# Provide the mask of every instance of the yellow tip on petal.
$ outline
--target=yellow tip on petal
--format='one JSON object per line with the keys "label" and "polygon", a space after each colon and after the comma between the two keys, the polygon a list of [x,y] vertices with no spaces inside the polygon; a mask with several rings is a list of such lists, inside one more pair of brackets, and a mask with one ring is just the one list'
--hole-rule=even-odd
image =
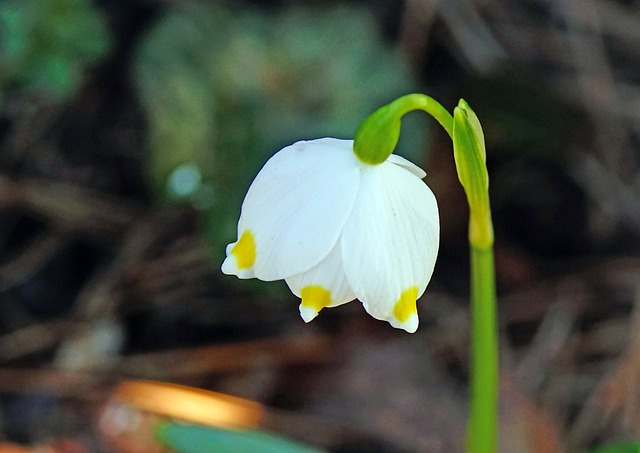
{"label": "yellow tip on petal", "polygon": [[418,288],[414,286],[409,288],[402,293],[400,299],[396,303],[394,307],[393,314],[397,321],[404,324],[412,315],[417,314],[417,309],[416,304],[418,292]]}
{"label": "yellow tip on petal", "polygon": [[250,230],[245,230],[241,236],[238,242],[234,245],[229,254],[235,257],[238,269],[247,269],[252,267],[255,261],[256,255],[256,246],[254,236]]}
{"label": "yellow tip on petal", "polygon": [[305,322],[309,322],[316,317],[319,311],[331,304],[332,299],[330,291],[319,285],[310,285],[301,289],[300,294],[302,301],[300,305],[300,313]]}

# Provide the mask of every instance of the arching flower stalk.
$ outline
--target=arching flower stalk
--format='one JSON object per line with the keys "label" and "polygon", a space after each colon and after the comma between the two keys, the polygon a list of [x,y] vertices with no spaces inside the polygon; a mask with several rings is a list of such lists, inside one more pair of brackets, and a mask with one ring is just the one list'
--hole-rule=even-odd
{"label": "arching flower stalk", "polygon": [[464,100],[460,101],[452,117],[438,102],[423,94],[410,94],[397,99],[368,116],[356,131],[354,141],[328,138],[294,143],[275,154],[265,165],[253,182],[243,202],[236,243],[229,244],[222,271],[243,278],[257,278],[267,281],[284,279],[294,294],[301,298],[300,313],[306,323],[314,319],[323,308],[338,306],[358,298],[370,315],[409,332],[415,332],[418,326],[417,299],[422,296],[432,275],[438,250],[439,224],[437,203],[431,191],[422,180],[426,175],[420,168],[393,153],[398,141],[402,115],[414,110],[422,110],[433,116],[445,129],[452,139],[458,176],[467,196],[470,210],[469,237],[471,251],[472,341],[470,391],[471,395],[467,447],[468,453],[493,453],[497,452],[498,418],[498,342],[493,247],[493,231],[489,199],[484,136],[477,116]]}

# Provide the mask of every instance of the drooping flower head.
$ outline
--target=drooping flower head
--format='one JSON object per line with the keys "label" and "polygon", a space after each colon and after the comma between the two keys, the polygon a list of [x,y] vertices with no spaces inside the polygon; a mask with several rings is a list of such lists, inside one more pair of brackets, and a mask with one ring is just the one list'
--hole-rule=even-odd
{"label": "drooping flower head", "polygon": [[423,181],[425,172],[402,157],[392,154],[373,163],[354,153],[354,141],[329,138],[297,142],[281,150],[268,160],[251,185],[243,203],[238,228],[238,240],[227,247],[227,257],[222,266],[222,272],[244,278],[256,278],[267,281],[284,279],[293,293],[302,299],[299,312],[306,323],[315,318],[321,309],[341,305],[358,298],[370,315],[409,332],[415,332],[418,326],[416,301],[424,292],[433,272],[439,244],[439,223],[437,203],[431,191]]}

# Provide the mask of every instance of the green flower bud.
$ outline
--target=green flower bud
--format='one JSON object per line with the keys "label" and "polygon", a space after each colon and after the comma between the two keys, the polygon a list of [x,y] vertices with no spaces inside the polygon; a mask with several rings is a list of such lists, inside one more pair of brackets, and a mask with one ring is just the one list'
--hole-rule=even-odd
{"label": "green flower bud", "polygon": [[356,132],[354,142],[354,151],[359,160],[367,164],[374,165],[383,163],[393,152],[398,142],[401,128],[401,117],[404,113],[399,111],[397,101],[378,109],[367,117],[361,124]]}
{"label": "green flower bud", "polygon": [[461,99],[454,111],[453,132],[453,140],[454,156],[458,177],[465,191],[470,209],[470,239],[475,246],[484,248],[493,244],[493,234],[488,189],[488,175],[486,165],[486,151],[483,131],[477,116],[466,102]]}

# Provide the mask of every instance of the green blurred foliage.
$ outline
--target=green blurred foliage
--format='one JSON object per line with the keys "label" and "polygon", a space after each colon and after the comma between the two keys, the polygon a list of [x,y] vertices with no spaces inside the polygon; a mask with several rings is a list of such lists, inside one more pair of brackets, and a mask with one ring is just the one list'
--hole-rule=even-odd
{"label": "green blurred foliage", "polygon": [[180,453],[206,453],[210,452],[223,453],[321,453],[321,451],[263,431],[255,430],[228,430],[187,424],[173,423],[165,423],[158,426],[156,435],[160,443]]}
{"label": "green blurred foliage", "polygon": [[640,442],[623,442],[625,443],[620,443],[606,446],[598,447],[597,448],[588,450],[589,451],[585,453],[640,453]]}
{"label": "green blurred foliage", "polygon": [[[232,11],[218,6],[202,5],[170,10],[150,32],[140,47],[135,60],[135,77],[147,116],[151,151],[147,178],[161,197],[188,199],[203,210],[208,221],[205,231],[212,244],[216,261],[222,261],[225,245],[236,239],[236,225],[243,197],[251,181],[267,159],[282,147],[298,140],[328,136],[351,138],[360,122],[367,114],[396,97],[417,89],[407,64],[382,38],[374,20],[365,9],[341,6],[321,9],[295,8],[274,13],[255,10]],[[415,160],[424,145],[424,124],[412,125],[409,117],[399,148],[400,153]]]}
{"label": "green blurred foliage", "polygon": [[0,4],[0,108],[2,104],[2,94],[9,89],[17,89],[29,95],[35,95],[49,98],[54,101],[63,101],[73,94],[82,81],[82,72],[87,65],[99,61],[108,52],[110,45],[109,35],[98,11],[94,9],[90,0],[3,0]]}

